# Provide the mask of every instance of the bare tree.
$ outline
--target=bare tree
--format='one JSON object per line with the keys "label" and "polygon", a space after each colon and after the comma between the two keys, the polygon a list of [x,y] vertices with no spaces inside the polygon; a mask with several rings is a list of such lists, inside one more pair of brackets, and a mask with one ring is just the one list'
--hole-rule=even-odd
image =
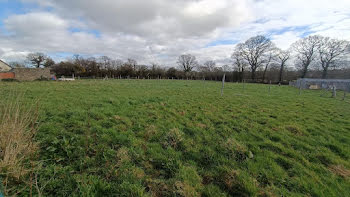
{"label": "bare tree", "polygon": [[112,62],[111,58],[110,58],[107,56],[101,56],[99,59],[100,65],[101,63],[101,68],[104,69],[110,69],[112,64]]}
{"label": "bare tree", "polygon": [[279,80],[280,84],[283,80],[283,72],[285,68],[286,64],[286,62],[290,59],[291,53],[290,55],[290,51],[286,50],[283,50],[279,49],[275,52],[277,52],[277,59],[280,65],[279,78]]}
{"label": "bare tree", "polygon": [[160,78],[164,76],[165,76],[165,70],[161,68],[161,67],[158,63],[152,62],[151,65],[151,69],[149,75],[150,77],[155,78]]}
{"label": "bare tree", "polygon": [[47,68],[51,67],[55,65],[55,62],[52,58],[48,57],[47,57],[44,64],[42,65],[46,68]]}
{"label": "bare tree", "polygon": [[33,66],[37,67],[35,68],[40,68],[40,66],[42,66],[47,58],[47,57],[44,53],[40,53],[38,52],[36,53],[31,53],[27,55],[27,60],[29,60]]}
{"label": "bare tree", "polygon": [[187,54],[179,56],[178,61],[177,60],[178,65],[182,68],[185,73],[188,73],[192,71],[198,64],[198,63],[195,56],[194,56],[190,54]]}
{"label": "bare tree", "polygon": [[207,61],[204,63],[204,68],[209,72],[213,71],[216,66],[216,62],[211,60]]}
{"label": "bare tree", "polygon": [[301,78],[305,78],[306,75],[308,71],[309,67],[314,60],[317,54],[317,50],[321,42],[322,38],[321,36],[310,36],[297,41],[293,45],[292,43],[292,48],[297,54],[297,62],[300,64],[302,73],[301,74]]}
{"label": "bare tree", "polygon": [[222,66],[223,73],[224,72],[229,72],[230,70],[230,66],[226,64]]}
{"label": "bare tree", "polygon": [[235,49],[231,57],[233,60],[233,66],[237,68],[239,75],[239,80],[243,82],[244,78],[244,74],[245,68],[247,65],[246,61],[243,59],[242,55],[242,51],[240,51],[241,47],[238,45]]}
{"label": "bare tree", "polygon": [[345,56],[349,54],[349,50],[348,50],[350,46],[349,42],[344,40],[331,39],[328,37],[324,37],[321,41],[321,42],[318,49],[319,55],[319,59],[321,64],[322,70],[323,68],[322,78],[326,79],[328,75],[328,71],[330,67],[331,66],[336,67],[338,62],[342,60]]}
{"label": "bare tree", "polygon": [[74,54],[72,58],[73,63],[77,65],[82,67],[83,66],[84,58],[78,54]]}
{"label": "bare tree", "polygon": [[135,72],[137,68],[136,69],[137,65],[137,61],[133,59],[130,58],[128,59],[126,64],[130,65],[130,67],[131,65]]}
{"label": "bare tree", "polygon": [[205,78],[210,77],[212,73],[216,67],[216,65],[215,61],[209,60],[210,61],[206,61],[203,65],[198,65],[198,69],[202,74],[204,79]]}
{"label": "bare tree", "polygon": [[111,63],[111,67],[115,70],[121,67],[124,63],[122,60],[118,59],[114,60],[112,60]]}
{"label": "bare tree", "polygon": [[256,70],[260,67],[265,63],[266,63],[266,53],[267,53],[272,49],[273,45],[273,44],[270,39],[269,39],[264,36],[259,35],[249,39],[243,43],[238,45],[237,47],[244,60],[246,60],[249,65],[250,65],[251,69],[251,77],[254,82],[256,78],[255,72],[256,74]]}
{"label": "bare tree", "polygon": [[267,71],[270,65],[276,58],[276,51],[275,49],[271,49],[269,53],[264,55],[262,63],[262,66],[263,64],[265,68],[264,69],[262,80],[264,82],[265,80]]}

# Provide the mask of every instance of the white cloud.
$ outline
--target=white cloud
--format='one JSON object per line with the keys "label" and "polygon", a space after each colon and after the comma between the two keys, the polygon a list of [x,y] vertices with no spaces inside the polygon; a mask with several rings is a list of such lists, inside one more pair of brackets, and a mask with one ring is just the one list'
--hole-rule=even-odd
{"label": "white cloud", "polygon": [[279,35],[275,35],[271,38],[274,43],[280,48],[284,50],[288,49],[291,45],[299,39],[300,39],[300,33],[296,32],[286,32],[284,33]]}
{"label": "white cloud", "polygon": [[[243,41],[254,35],[263,34],[268,35],[280,47],[285,49],[306,32],[345,39],[350,39],[350,1],[340,0],[282,0],[149,0],[145,1],[135,0],[73,0],[22,0],[22,2],[38,3],[38,7],[26,13],[8,16],[3,22],[6,33],[0,35],[0,58],[8,60],[22,57],[30,51],[39,51],[52,54],[62,52],[95,55],[101,54],[116,58],[134,58],[143,63],[157,62],[169,65],[174,65],[178,55],[185,53],[194,53],[202,63],[211,58],[222,64],[228,64],[234,45],[220,45],[207,47],[208,44],[216,41],[225,40]],[[94,32],[99,32],[97,37]],[[73,29],[81,31],[71,31]]]}
{"label": "white cloud", "polygon": [[198,49],[200,50],[189,51],[189,52],[198,57],[200,63],[204,63],[206,61],[210,60],[214,60],[218,65],[222,65],[226,64],[231,65],[232,63],[231,58],[231,54],[235,46],[236,45],[216,45],[218,46],[214,46]]}
{"label": "white cloud", "polygon": [[313,34],[318,34],[323,36],[334,37],[339,39],[350,40],[350,18],[345,18],[345,15],[344,18],[339,20],[339,19],[331,23],[322,24],[322,25],[311,28],[312,29],[310,30],[316,32]]}
{"label": "white cloud", "polygon": [[15,15],[8,17],[10,18],[5,19],[4,24],[7,30],[12,34],[24,36],[36,36],[42,34],[54,33],[64,30],[69,27],[66,21],[50,13],[41,12],[39,13],[31,13],[20,15]]}

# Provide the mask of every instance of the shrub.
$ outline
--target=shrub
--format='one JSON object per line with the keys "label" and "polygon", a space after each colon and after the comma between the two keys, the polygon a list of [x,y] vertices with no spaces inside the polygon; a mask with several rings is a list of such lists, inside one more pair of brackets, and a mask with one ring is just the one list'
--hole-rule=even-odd
{"label": "shrub", "polygon": [[1,79],[1,81],[6,82],[20,82],[16,79],[12,78],[7,78],[5,79]]}
{"label": "shrub", "polygon": [[45,77],[41,77],[35,80],[36,81],[50,81],[50,79]]}
{"label": "shrub", "polygon": [[[29,174],[34,170],[32,160],[36,153],[38,146],[34,141],[34,137],[36,130],[35,123],[37,119],[37,110],[35,110],[31,107],[24,105],[17,100],[12,101],[6,100],[0,104],[0,176],[3,182],[4,188],[3,188],[5,195],[9,195],[17,191],[13,191],[12,187],[16,187],[17,183],[26,183]],[[17,96],[17,98],[21,98],[21,96]]]}

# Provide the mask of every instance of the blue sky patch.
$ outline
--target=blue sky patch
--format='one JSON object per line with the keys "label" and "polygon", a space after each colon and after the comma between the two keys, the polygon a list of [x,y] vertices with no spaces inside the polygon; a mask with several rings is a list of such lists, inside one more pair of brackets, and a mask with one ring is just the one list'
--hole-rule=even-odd
{"label": "blue sky patch", "polygon": [[23,14],[27,13],[32,10],[39,7],[36,4],[32,3],[23,3],[18,0],[0,0],[0,20],[6,19],[9,16],[15,14]]}
{"label": "blue sky patch", "polygon": [[4,20],[8,18],[9,16],[17,14],[23,14],[27,13],[36,8],[38,8],[38,6],[36,4],[32,3],[23,3],[18,0],[0,0],[0,31],[1,33],[6,35],[10,33],[8,32],[7,32],[4,26]]}
{"label": "blue sky patch", "polygon": [[287,32],[304,32],[308,30],[310,28],[307,26],[288,26],[290,27],[285,27],[281,29],[275,30],[270,31],[269,33],[273,35],[279,35],[283,34]]}
{"label": "blue sky patch", "polygon": [[232,45],[238,43],[238,41],[236,40],[218,40],[214,41],[206,45],[206,47],[210,47],[220,45]]}
{"label": "blue sky patch", "polygon": [[94,35],[97,38],[101,38],[101,32],[97,30],[93,29],[89,29],[87,30],[75,27],[71,27],[67,30],[72,33],[83,32]]}
{"label": "blue sky patch", "polygon": [[55,60],[63,60],[68,58],[73,57],[74,54],[69,52],[60,52],[56,53],[48,53],[48,57],[49,56]]}

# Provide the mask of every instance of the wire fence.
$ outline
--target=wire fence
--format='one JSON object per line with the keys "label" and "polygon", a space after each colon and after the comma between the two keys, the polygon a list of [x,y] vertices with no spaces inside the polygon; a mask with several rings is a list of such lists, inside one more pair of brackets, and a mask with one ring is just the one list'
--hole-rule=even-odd
{"label": "wire fence", "polygon": [[295,81],[292,81],[288,84],[291,86],[296,87],[300,89],[323,89],[328,90],[326,89],[331,89],[336,88],[334,89],[350,92],[350,80],[346,79],[316,79],[306,78],[302,78]]}

